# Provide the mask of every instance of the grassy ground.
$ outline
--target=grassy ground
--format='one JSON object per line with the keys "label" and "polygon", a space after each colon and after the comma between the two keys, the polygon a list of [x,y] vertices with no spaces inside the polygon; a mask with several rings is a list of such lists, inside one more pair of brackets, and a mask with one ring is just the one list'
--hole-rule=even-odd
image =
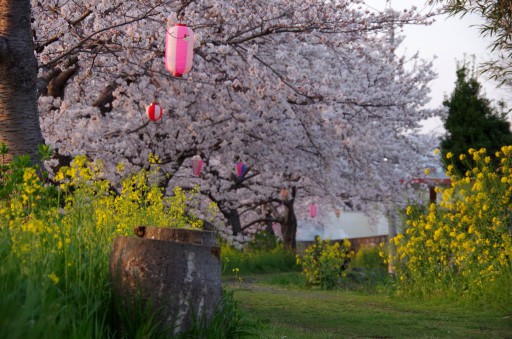
{"label": "grassy ground", "polygon": [[[512,314],[504,314],[475,307],[459,306],[451,304],[428,304],[416,301],[406,301],[382,294],[372,294],[349,291],[333,291],[311,290],[300,288],[294,282],[295,278],[290,273],[267,276],[256,276],[246,277],[242,283],[229,283],[235,291],[235,296],[250,323],[254,326],[256,336],[262,338],[475,338],[512,338]],[[286,286],[282,281],[288,281]]]}

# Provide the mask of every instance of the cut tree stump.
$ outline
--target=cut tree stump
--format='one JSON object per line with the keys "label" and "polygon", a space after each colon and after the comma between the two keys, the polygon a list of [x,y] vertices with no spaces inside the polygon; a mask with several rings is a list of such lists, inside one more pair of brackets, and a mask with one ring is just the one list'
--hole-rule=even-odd
{"label": "cut tree stump", "polygon": [[211,319],[215,309],[221,298],[221,283],[220,276],[221,270],[220,249],[216,241],[214,232],[208,231],[185,229],[178,229],[144,226],[139,226],[134,229],[138,237],[118,237],[114,239],[110,262],[110,276],[114,287],[114,291],[119,298],[123,308],[129,310],[139,302],[145,305],[150,305],[160,323],[162,330],[171,331],[175,334],[187,331],[192,326],[194,316],[198,322],[204,319],[208,324]]}

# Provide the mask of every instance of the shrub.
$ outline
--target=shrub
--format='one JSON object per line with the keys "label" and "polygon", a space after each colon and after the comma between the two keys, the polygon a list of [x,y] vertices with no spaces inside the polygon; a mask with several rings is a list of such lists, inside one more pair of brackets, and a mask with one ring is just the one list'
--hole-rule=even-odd
{"label": "shrub", "polygon": [[[494,155],[500,167],[494,171],[489,165],[494,162],[484,149],[478,150],[469,149],[468,153],[460,156],[461,161],[469,157],[476,165],[461,176],[452,173],[454,166],[448,166],[448,173],[453,181],[450,188],[436,190],[442,194],[442,201],[438,206],[431,204],[427,213],[421,213],[410,206],[406,212],[407,218],[405,232],[397,235],[393,240],[397,250],[391,259],[398,278],[399,293],[428,297],[437,295],[443,298],[462,299],[485,303],[510,310],[512,303],[512,289],[503,287],[505,281],[512,281],[512,212],[511,208],[512,186],[512,146],[506,146]],[[453,156],[449,152],[446,156],[449,160]]]}
{"label": "shrub", "polygon": [[302,265],[302,272],[307,286],[317,286],[323,289],[333,289],[339,286],[342,277],[345,276],[345,270],[352,254],[350,251],[350,242],[344,239],[342,243],[338,242],[331,243],[331,240],[321,240],[318,235],[315,239],[315,243],[308,247],[302,257],[297,256],[297,263]]}

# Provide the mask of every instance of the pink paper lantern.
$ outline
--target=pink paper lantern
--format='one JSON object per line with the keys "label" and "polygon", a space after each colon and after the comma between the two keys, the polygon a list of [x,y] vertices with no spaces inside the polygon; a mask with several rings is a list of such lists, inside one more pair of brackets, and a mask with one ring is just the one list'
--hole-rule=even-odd
{"label": "pink paper lantern", "polygon": [[242,177],[245,173],[246,167],[246,165],[242,162],[241,161],[236,163],[236,168],[238,177]]}
{"label": "pink paper lantern", "polygon": [[152,102],[148,107],[147,106],[146,113],[148,117],[151,121],[157,121],[162,118],[163,114],[163,110],[160,105],[156,102]]}
{"label": "pink paper lantern", "polygon": [[192,164],[193,174],[194,176],[199,177],[201,173],[202,167],[204,163],[204,162],[201,158],[197,157],[194,157],[192,160]]}
{"label": "pink paper lantern", "polygon": [[194,34],[192,29],[183,24],[179,23],[172,27],[167,29],[166,37],[165,60],[165,65],[167,70],[177,77],[181,77],[182,75],[187,73],[191,70],[193,61],[193,56]]}
{"label": "pink paper lantern", "polygon": [[314,203],[310,205],[309,210],[309,214],[311,218],[315,218],[316,217],[318,208],[316,204],[315,205]]}

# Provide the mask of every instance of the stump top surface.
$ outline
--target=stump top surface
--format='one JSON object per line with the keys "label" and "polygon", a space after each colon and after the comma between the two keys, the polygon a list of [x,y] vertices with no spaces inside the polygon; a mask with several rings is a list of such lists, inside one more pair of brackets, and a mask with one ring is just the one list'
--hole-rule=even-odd
{"label": "stump top surface", "polygon": [[214,246],[218,246],[217,241],[215,236],[215,232],[195,229],[173,228],[149,226],[137,226],[135,229],[135,233],[141,238],[157,240],[165,240],[193,244]]}

